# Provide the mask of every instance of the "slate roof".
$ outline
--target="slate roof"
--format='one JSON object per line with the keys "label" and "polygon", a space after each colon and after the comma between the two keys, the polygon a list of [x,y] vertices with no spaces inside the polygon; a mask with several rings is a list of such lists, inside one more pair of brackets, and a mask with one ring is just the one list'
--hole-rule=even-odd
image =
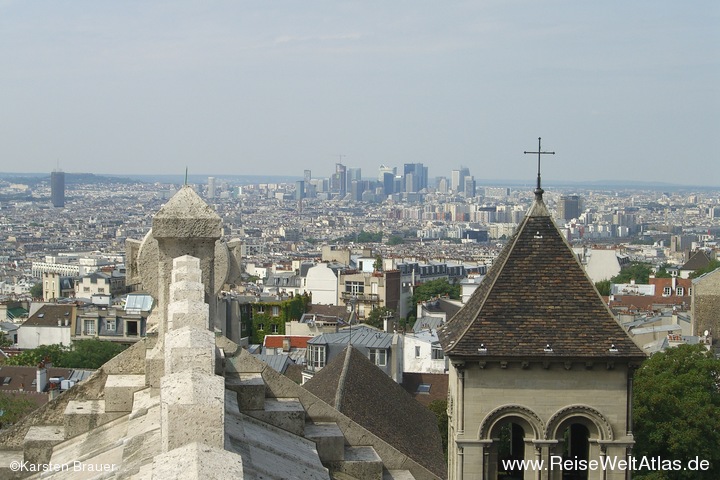
{"label": "slate roof", "polygon": [[[543,201],[541,188],[531,209],[482,282],[463,308],[437,333],[447,355],[463,357],[588,357],[641,358],[646,357],[621,327],[605,304],[569,246],[555,225]],[[609,351],[614,344],[617,351]],[[549,343],[551,351],[545,351]]]}
{"label": "slate roof", "polygon": [[411,397],[405,390],[371,362],[360,351],[349,345],[342,354],[336,357],[303,385],[306,389],[397,449],[418,463],[442,478],[446,478],[446,464],[442,447],[442,442],[435,415]]}
{"label": "slate roof", "polygon": [[26,326],[58,326],[58,320],[61,321],[62,326],[65,326],[65,320],[68,320],[71,324],[73,315],[73,305],[66,304],[62,305],[43,305],[21,325]]}
{"label": "slate roof", "polygon": [[695,271],[706,267],[710,264],[711,260],[707,253],[703,250],[699,250],[695,252],[681,268],[681,270],[690,270]]}
{"label": "slate roof", "polygon": [[363,324],[355,326],[342,328],[337,333],[324,333],[309,339],[307,343],[310,345],[346,345],[350,343],[354,345],[360,345],[369,348],[377,348],[386,349],[390,348],[393,340],[394,334],[385,332],[368,325]]}

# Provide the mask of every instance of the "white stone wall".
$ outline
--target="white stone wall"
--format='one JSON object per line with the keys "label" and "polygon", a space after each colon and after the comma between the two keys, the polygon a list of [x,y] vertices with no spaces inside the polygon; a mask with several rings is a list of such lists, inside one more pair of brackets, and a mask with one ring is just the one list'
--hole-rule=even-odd
{"label": "white stone wall", "polygon": [[307,290],[312,293],[312,300],[314,304],[333,305],[337,305],[338,287],[338,280],[333,271],[324,263],[320,263],[308,269],[306,280]]}
{"label": "white stone wall", "polygon": [[[432,344],[427,339],[419,338],[411,334],[404,335],[404,371],[414,373],[425,373],[440,374],[445,373],[445,358],[432,360]],[[420,350],[420,356],[416,355],[418,347]]]}
{"label": "white stone wall", "polygon": [[18,330],[18,347],[22,349],[30,349],[38,347],[40,345],[48,345],[61,344],[67,346],[71,344],[71,326],[21,326]]}

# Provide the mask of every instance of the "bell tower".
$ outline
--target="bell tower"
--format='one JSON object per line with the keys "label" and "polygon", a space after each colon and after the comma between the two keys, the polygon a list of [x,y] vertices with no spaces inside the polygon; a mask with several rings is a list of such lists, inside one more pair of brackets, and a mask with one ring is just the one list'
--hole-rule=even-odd
{"label": "bell tower", "polygon": [[632,431],[632,375],[645,356],[618,323],[585,273],[569,245],[556,227],[545,204],[538,174],[538,184],[533,205],[481,284],[463,308],[438,332],[445,354],[450,360],[448,409],[449,417],[448,476],[452,480],[510,478],[552,480],[567,478],[617,480],[626,479],[629,474],[620,461],[627,460],[634,442]]}

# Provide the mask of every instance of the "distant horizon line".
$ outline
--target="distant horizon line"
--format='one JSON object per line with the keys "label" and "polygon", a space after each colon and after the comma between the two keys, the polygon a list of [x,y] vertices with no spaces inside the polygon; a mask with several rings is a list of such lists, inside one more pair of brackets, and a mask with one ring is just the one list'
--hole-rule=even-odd
{"label": "distant horizon line", "polygon": [[[720,185],[703,185],[650,181],[628,180],[563,180],[551,181],[544,179],[544,186],[560,186],[623,187],[683,188],[720,189]],[[171,174],[132,174],[77,172],[73,172],[55,169],[51,172],[0,172],[0,177],[49,177],[52,172],[61,172],[70,175],[120,178],[142,181],[165,179],[168,183],[185,183],[185,173]],[[250,174],[204,174],[188,174],[188,180],[192,183],[203,183],[209,176],[218,179],[235,179],[244,178],[246,181],[250,179],[268,179],[257,183],[280,183],[279,178],[288,181],[296,181],[305,179],[302,175]],[[536,178],[525,180],[509,179],[475,178],[476,184],[480,185],[533,187],[536,182]],[[364,177],[363,180],[378,180],[373,177]],[[311,177],[316,179],[325,177]]]}

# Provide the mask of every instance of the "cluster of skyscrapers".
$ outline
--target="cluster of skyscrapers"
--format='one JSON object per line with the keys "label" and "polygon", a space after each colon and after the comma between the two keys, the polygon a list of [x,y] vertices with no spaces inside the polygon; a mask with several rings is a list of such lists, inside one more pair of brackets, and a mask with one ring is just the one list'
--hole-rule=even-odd
{"label": "cluster of skyscrapers", "polygon": [[432,186],[429,181],[428,168],[421,163],[405,163],[401,171],[396,167],[381,165],[376,180],[363,179],[361,169],[347,166],[341,163],[336,163],[334,172],[327,178],[313,178],[310,170],[305,170],[303,180],[296,181],[296,199],[314,198],[320,195],[330,198],[346,198],[357,201],[366,200],[368,196],[385,197],[396,194],[418,194],[425,193],[430,186],[442,193],[461,193],[467,196],[474,196],[476,187],[474,177],[470,175],[469,169],[465,167],[452,171],[450,179],[443,177],[436,178]]}

